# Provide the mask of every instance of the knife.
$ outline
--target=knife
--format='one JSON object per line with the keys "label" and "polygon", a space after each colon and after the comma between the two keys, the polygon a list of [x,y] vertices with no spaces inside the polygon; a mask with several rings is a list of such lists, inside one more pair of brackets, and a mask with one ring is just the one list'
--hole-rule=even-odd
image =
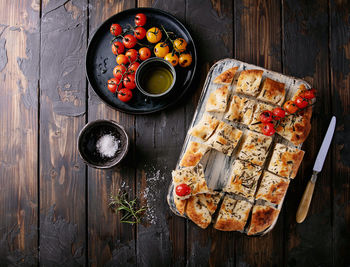
{"label": "knife", "polygon": [[315,185],[317,179],[317,175],[322,169],[328,151],[335,129],[336,122],[336,118],[337,117],[333,116],[330,123],[327,131],[316,159],[313,169],[313,173],[311,178],[305,190],[298,208],[296,215],[296,223],[302,223],[305,219],[307,215],[311,201]]}

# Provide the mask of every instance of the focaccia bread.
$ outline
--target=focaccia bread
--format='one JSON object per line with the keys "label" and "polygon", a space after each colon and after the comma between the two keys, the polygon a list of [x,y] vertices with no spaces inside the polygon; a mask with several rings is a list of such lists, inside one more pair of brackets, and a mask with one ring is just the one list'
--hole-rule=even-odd
{"label": "focaccia bread", "polygon": [[232,153],[234,149],[237,145],[241,137],[243,132],[242,131],[231,126],[221,121],[214,134],[210,137],[206,143],[209,146],[229,156],[231,156]]}
{"label": "focaccia bread", "polygon": [[175,189],[174,187],[173,194],[174,203],[176,207],[176,208],[181,215],[184,215],[186,207],[187,201],[187,199],[183,199],[180,197],[176,195]]}
{"label": "focaccia bread", "polygon": [[236,96],[238,95],[233,95],[231,99],[231,100],[228,112],[225,115],[225,119],[242,123],[246,125],[249,125],[252,119],[253,114],[255,105],[255,101],[244,97]]}
{"label": "focaccia bread", "polygon": [[213,82],[219,84],[230,85],[232,82],[234,78],[235,74],[238,69],[238,67],[234,67],[225,71],[215,78]]}
{"label": "focaccia bread", "polygon": [[302,160],[305,152],[296,148],[289,147],[278,142],[275,146],[268,168],[269,171],[280,176],[287,178],[295,178]]}
{"label": "focaccia bread", "polygon": [[257,133],[251,131],[247,131],[244,136],[243,142],[241,150],[238,155],[239,159],[248,161],[256,165],[262,166],[264,163],[266,159],[268,152],[270,146],[272,141],[272,137]]}
{"label": "focaccia bread", "polygon": [[261,133],[262,131],[262,124],[259,124],[260,120],[260,116],[263,111],[267,110],[272,112],[274,108],[273,106],[267,104],[259,103],[256,106],[255,112],[254,112],[252,121],[251,122],[248,129],[256,131]]}
{"label": "focaccia bread", "polygon": [[190,197],[187,201],[186,211],[186,215],[196,224],[200,227],[204,229],[208,227],[212,220],[212,216],[216,209],[222,195],[222,193],[216,193],[210,194],[200,194]]}
{"label": "focaccia bread", "polygon": [[185,196],[177,196],[175,191],[175,193],[174,194],[180,199],[186,199],[193,195],[201,193],[208,193],[209,191],[204,175],[203,166],[200,164],[196,165],[198,166],[192,167],[188,167],[179,169],[172,171],[172,175],[174,187],[174,192],[176,189],[176,187],[181,184],[185,184],[189,186],[191,190],[190,194]]}
{"label": "focaccia bread", "polygon": [[261,91],[258,97],[257,98],[264,101],[271,103],[271,104],[282,105],[284,101],[285,97],[285,84],[276,81],[268,78],[267,78],[263,81]]}
{"label": "focaccia bread", "polygon": [[219,88],[210,94],[206,104],[206,111],[217,112],[224,112],[226,111],[229,93],[229,89],[228,86],[225,85],[225,86]]}
{"label": "focaccia bread", "polygon": [[256,195],[256,199],[260,199],[265,200],[273,204],[279,205],[282,201],[287,191],[290,181],[290,180],[282,178],[278,176],[267,171],[264,171],[262,179]]}
{"label": "focaccia bread", "polygon": [[272,207],[267,206],[255,205],[253,208],[251,220],[247,234],[252,235],[260,233],[264,231],[273,224],[278,217],[280,211],[279,210]]}
{"label": "focaccia bread", "polygon": [[227,184],[223,190],[224,191],[230,193],[234,193],[241,196],[246,197],[249,201],[253,201],[259,178],[261,174],[262,170],[260,167],[252,165],[251,163],[243,161],[237,159],[234,162],[232,168],[232,172]]}
{"label": "focaccia bread", "polygon": [[252,96],[256,96],[259,92],[259,86],[261,82],[263,71],[261,70],[255,69],[252,69],[248,70],[242,71],[238,79],[236,90],[236,92]]}
{"label": "focaccia bread", "polygon": [[219,123],[219,120],[207,113],[204,113],[203,117],[202,118],[199,122],[198,124],[197,124],[189,130],[189,134],[196,137],[202,139],[200,140],[206,141],[213,133],[217,127]]}
{"label": "focaccia bread", "polygon": [[252,205],[248,202],[241,200],[236,200],[231,197],[226,195],[220,208],[218,216],[214,225],[215,229],[223,231],[243,231],[249,215]]}
{"label": "focaccia bread", "polygon": [[207,151],[208,149],[209,148],[205,145],[197,142],[191,141],[188,145],[183,157],[180,162],[180,167],[185,167],[196,166]]}

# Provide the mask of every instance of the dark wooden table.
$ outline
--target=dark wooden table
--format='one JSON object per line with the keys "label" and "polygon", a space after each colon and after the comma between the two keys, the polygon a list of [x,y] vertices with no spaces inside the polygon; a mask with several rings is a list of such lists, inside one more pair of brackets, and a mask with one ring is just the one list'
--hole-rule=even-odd
{"label": "dark wooden table", "polygon": [[[193,0],[119,1],[85,0],[75,1],[33,0],[23,1],[1,0],[0,21],[0,266],[88,266],[167,266],[172,265],[185,266],[350,266],[350,29],[350,2],[339,0],[304,1],[300,0],[240,1]],[[297,178],[292,182],[280,217],[274,230],[264,237],[250,238],[239,233],[219,232],[213,229],[202,230],[191,222],[173,215],[166,203],[167,187],[171,180],[170,171],[174,168],[187,130],[195,109],[207,71],[215,61],[226,57],[235,58],[279,72],[305,79],[318,89],[318,100],[312,120],[312,131],[304,146],[306,154]],[[176,107],[153,115],[135,116],[117,112],[101,102],[88,84],[85,75],[84,59],[88,42],[98,25],[112,15],[124,9],[151,6],[165,10],[179,18],[190,30],[198,45],[200,61],[197,80],[193,83],[192,90]],[[86,123],[100,118],[116,120],[126,128],[133,144],[127,158],[118,169],[103,171],[88,168],[79,157],[76,147],[77,134]],[[305,222],[299,225],[295,221],[296,209],[307,182],[311,175],[313,163],[332,114],[337,116],[338,122],[334,140],[316,187],[309,215]],[[133,226],[119,223],[119,218],[107,206],[109,195],[121,187],[126,188],[151,209],[141,225]]]}

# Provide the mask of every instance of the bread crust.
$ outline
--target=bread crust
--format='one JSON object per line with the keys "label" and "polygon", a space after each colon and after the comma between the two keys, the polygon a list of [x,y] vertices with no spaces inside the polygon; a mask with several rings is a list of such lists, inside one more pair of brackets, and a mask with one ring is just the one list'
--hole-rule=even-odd
{"label": "bread crust", "polygon": [[212,135],[219,124],[219,120],[212,116],[207,113],[204,113],[202,119],[193,127],[189,130],[189,134],[202,140],[205,141]]}
{"label": "bread crust", "polygon": [[236,92],[248,95],[255,96],[259,93],[259,88],[261,81],[263,73],[263,71],[262,70],[254,69],[249,69],[251,70],[246,70],[242,71],[238,79],[236,90]]}
{"label": "bread crust", "polygon": [[254,111],[255,105],[255,101],[244,97],[236,96],[238,95],[233,95],[227,112],[225,115],[225,119],[232,121],[235,121],[240,122],[246,125],[249,125],[252,119]]}
{"label": "bread crust", "polygon": [[253,208],[251,220],[247,235],[252,235],[260,233],[264,231],[273,224],[278,217],[280,211],[279,210],[272,207],[267,206],[255,205]]}
{"label": "bread crust", "polygon": [[283,104],[285,97],[285,84],[283,83],[278,82],[269,78],[266,78],[263,82],[261,91],[257,98],[258,99],[265,101],[272,104],[281,105]]}
{"label": "bread crust", "polygon": [[191,141],[188,145],[186,151],[183,156],[182,160],[180,162],[180,167],[187,167],[196,166],[207,151],[208,149],[209,148],[205,145],[197,142]]}
{"label": "bread crust", "polygon": [[217,89],[210,94],[206,104],[206,111],[213,112],[225,112],[227,107],[229,93],[229,89],[227,85],[226,85]]}
{"label": "bread crust", "polygon": [[230,85],[232,82],[236,72],[238,69],[238,67],[234,67],[225,71],[216,77],[213,82],[219,84],[221,84]]}

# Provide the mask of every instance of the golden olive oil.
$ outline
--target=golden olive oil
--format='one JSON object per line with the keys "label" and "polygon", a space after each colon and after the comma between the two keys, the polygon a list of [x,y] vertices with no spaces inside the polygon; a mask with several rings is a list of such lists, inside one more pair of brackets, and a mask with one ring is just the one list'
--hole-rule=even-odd
{"label": "golden olive oil", "polygon": [[173,76],[171,72],[167,68],[158,66],[158,67],[153,68],[148,70],[144,77],[144,90],[151,94],[161,94],[168,90],[169,88],[172,84],[173,80]]}

